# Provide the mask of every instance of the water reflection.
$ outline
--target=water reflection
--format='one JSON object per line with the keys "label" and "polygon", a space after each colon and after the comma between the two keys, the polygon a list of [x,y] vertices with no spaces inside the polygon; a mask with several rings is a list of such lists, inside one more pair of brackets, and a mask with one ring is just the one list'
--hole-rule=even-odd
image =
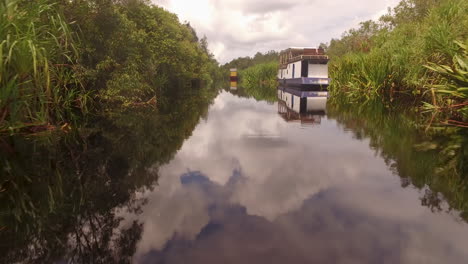
{"label": "water reflection", "polygon": [[[420,199],[421,192],[412,188],[403,189],[395,173],[370,145],[370,139],[355,140],[355,135],[340,128],[336,121],[323,116],[319,127],[311,130],[297,129],[301,126],[285,122],[275,111],[276,106],[235,97],[223,92],[211,107],[208,120],[199,124],[189,139],[170,163],[160,169],[159,188],[138,193],[149,201],[140,215],[121,213],[128,223],[138,219],[143,225],[143,232],[133,259],[137,263],[241,263],[245,262],[264,263],[373,263],[385,261],[392,263],[436,263],[447,262],[460,263],[468,257],[466,249],[468,228],[455,211],[436,215],[427,207],[421,206]],[[440,206],[448,208],[448,203]]]}
{"label": "water reflection", "polygon": [[120,112],[104,113],[90,121],[88,125],[65,134],[60,133],[29,137],[21,135],[1,138],[0,161],[0,250],[0,263],[129,263],[135,251],[136,242],[140,240],[142,229],[142,224],[134,221],[121,225],[123,219],[118,216],[119,209],[124,207],[127,212],[138,213],[146,201],[144,197],[136,195],[143,190],[153,189],[158,180],[158,167],[170,161],[201,118],[206,117],[208,107],[213,97],[213,91],[200,89],[194,94],[171,95],[171,104],[162,103],[157,111],[152,108],[131,109]]}
{"label": "water reflection", "polygon": [[300,122],[303,126],[312,125],[319,125],[321,122],[322,117],[325,116],[325,112],[323,111],[312,112],[302,113],[295,112],[295,111],[287,107],[287,106],[283,101],[279,101],[277,105],[278,105],[278,114],[287,122]]}
{"label": "water reflection", "polygon": [[305,91],[282,87],[278,87],[277,91],[278,93],[278,114],[287,122],[300,122],[302,126],[306,126],[319,125],[321,122],[321,118],[326,115],[327,92],[321,92]]}
{"label": "water reflection", "polygon": [[[99,120],[98,125],[64,137],[53,137],[43,141],[10,138],[1,143],[12,151],[2,151],[1,206],[1,250],[0,262],[11,263],[347,263],[463,263],[468,257],[468,227],[465,221],[467,195],[463,149],[468,149],[465,137],[454,131],[447,143],[434,135],[423,137],[400,120],[377,114],[371,115],[333,108],[319,114],[315,112],[306,117],[290,108],[242,97],[242,89],[237,89],[238,97],[223,91],[208,109],[212,96],[201,94],[178,101],[160,113],[133,111]],[[314,126],[302,130],[304,123],[290,122],[282,116],[289,113],[289,119],[297,118],[314,119]],[[447,149],[452,151],[446,160],[438,161],[437,150],[444,154]],[[15,219],[15,213],[21,214],[21,221]],[[462,174],[451,173],[455,167]]]}

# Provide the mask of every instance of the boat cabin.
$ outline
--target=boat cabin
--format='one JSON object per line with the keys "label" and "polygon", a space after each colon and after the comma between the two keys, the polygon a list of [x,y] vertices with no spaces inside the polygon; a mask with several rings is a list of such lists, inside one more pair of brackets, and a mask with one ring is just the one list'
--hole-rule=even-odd
{"label": "boat cabin", "polygon": [[292,86],[315,86],[328,86],[329,82],[328,73],[328,63],[329,59],[322,48],[311,48],[307,47],[303,48],[296,48],[292,47],[282,51],[280,54],[279,69],[277,78],[282,84]]}

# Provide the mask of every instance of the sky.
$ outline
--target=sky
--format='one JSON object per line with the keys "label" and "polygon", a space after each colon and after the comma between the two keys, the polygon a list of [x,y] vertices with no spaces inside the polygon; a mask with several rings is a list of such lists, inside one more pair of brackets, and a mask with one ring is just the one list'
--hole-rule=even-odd
{"label": "sky", "polygon": [[358,26],[359,22],[377,18],[386,13],[388,8],[396,6],[399,0],[331,0],[325,1],[311,0],[178,0],[151,0],[156,4],[177,15],[182,23],[189,22],[196,30],[199,37],[207,36],[209,44],[209,48],[219,62],[223,64],[238,57],[252,56],[257,52],[266,52],[270,50],[281,50],[288,47],[309,46],[315,47],[324,42],[328,42],[333,38],[338,38],[346,30]]}

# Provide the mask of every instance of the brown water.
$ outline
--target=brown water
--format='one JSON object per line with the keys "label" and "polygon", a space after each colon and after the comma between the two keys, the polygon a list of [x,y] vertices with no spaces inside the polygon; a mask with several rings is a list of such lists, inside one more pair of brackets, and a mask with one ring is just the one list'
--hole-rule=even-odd
{"label": "brown water", "polygon": [[[327,113],[313,113],[301,121],[287,120],[278,113],[278,104],[252,100],[223,92],[217,97],[192,131],[188,128],[185,141],[173,148],[173,154],[151,158],[146,149],[161,148],[174,142],[170,139],[157,143],[149,139],[152,127],[138,137],[146,142],[138,144],[122,136],[121,142],[130,142],[128,148],[119,152],[120,159],[110,159],[80,177],[103,169],[106,181],[88,183],[93,190],[79,205],[85,207],[57,220],[48,220],[44,226],[58,226],[54,230],[61,233],[52,239],[37,231],[20,233],[30,241],[12,245],[7,240],[1,242],[11,258],[6,260],[21,260],[25,262],[92,263],[130,262],[135,263],[459,263],[468,263],[468,226],[464,219],[466,188],[457,177],[439,180],[440,175],[450,175],[450,170],[438,165],[450,163],[435,156],[442,143],[429,142],[396,120],[391,132],[372,120],[334,110]],[[137,185],[130,177],[139,177],[143,183]],[[26,245],[39,241],[31,251]],[[116,150],[115,142],[106,148]],[[72,222],[64,228],[63,219]],[[97,148],[102,143],[94,143],[90,148]],[[102,156],[109,151],[101,147]],[[107,190],[99,195],[95,195],[101,189]],[[122,196],[122,202],[113,201]],[[425,147],[436,143],[436,147]]]}

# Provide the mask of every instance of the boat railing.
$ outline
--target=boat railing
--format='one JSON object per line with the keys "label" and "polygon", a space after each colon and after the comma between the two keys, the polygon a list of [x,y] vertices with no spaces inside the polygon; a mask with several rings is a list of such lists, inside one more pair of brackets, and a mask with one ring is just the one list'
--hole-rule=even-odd
{"label": "boat railing", "polygon": [[326,55],[297,55],[299,56],[292,57],[286,60],[286,63],[281,63],[280,65],[280,69],[285,69],[287,65],[288,64],[294,62],[303,60],[307,60],[323,62],[327,62],[329,59],[330,58]]}
{"label": "boat railing", "polygon": [[302,60],[328,60],[328,56],[326,55],[298,55],[300,56],[291,57],[293,58],[289,59],[290,62]]}

